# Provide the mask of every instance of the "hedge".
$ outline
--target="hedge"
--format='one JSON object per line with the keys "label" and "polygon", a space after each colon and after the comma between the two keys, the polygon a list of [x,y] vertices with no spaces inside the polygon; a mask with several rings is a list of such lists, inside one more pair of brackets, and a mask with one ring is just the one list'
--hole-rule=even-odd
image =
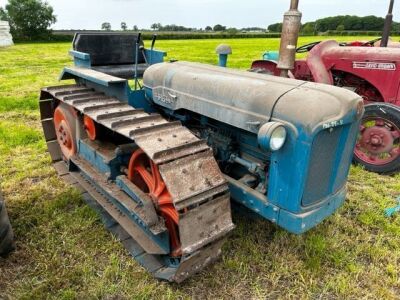
{"label": "hedge", "polygon": [[[181,32],[157,32],[157,38],[161,40],[169,40],[192,39],[226,39],[259,38],[281,38],[281,33],[231,33],[223,32],[219,33]],[[382,32],[374,31],[332,31],[334,30],[317,34],[320,36],[380,36]],[[75,31],[56,31],[46,38],[34,42],[71,42],[73,38]],[[143,32],[142,36],[144,40],[151,40],[154,32]],[[392,32],[391,36],[400,36],[400,32]],[[80,32],[84,32],[93,33],[102,31],[77,31]],[[302,36],[314,36],[314,34],[299,34]],[[25,42],[22,40],[14,39],[15,42]],[[119,30],[114,32],[120,32]]]}
{"label": "hedge", "polygon": [[[162,40],[168,40],[191,39],[231,39],[252,38],[280,38],[280,33],[239,33],[235,34],[223,33],[157,33],[157,39]],[[70,33],[60,34],[54,33],[45,41],[62,42],[72,41],[74,33]],[[154,34],[146,32],[141,34],[144,40],[151,40]]]}
{"label": "hedge", "polygon": [[[321,33],[317,34],[323,36],[325,35],[328,36],[381,36],[382,34],[382,32],[378,31],[338,31],[331,30]],[[391,36],[400,36],[400,32],[391,32]]]}

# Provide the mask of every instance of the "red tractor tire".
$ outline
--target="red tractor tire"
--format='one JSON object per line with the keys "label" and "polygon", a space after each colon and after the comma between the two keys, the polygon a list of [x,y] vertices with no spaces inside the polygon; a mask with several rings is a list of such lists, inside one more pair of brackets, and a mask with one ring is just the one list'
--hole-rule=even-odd
{"label": "red tractor tire", "polygon": [[400,107],[386,103],[374,103],[365,106],[365,113],[363,117],[358,140],[356,146],[354,156],[354,161],[363,166],[369,171],[388,175],[396,173],[400,171]]}

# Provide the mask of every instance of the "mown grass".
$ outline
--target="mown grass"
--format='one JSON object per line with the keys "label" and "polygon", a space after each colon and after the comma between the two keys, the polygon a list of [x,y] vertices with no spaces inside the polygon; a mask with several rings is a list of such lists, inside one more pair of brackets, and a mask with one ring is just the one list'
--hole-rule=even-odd
{"label": "mown grass", "polygon": [[[134,261],[123,248],[103,227],[95,213],[85,205],[78,193],[58,178],[51,166],[40,128],[37,100],[40,87],[57,84],[57,77],[62,67],[71,63],[66,51],[71,47],[68,43],[53,44],[23,44],[0,50],[0,180],[17,238],[17,251],[6,260],[0,260],[0,298],[37,299],[72,299],[101,298],[112,299],[234,298],[305,299],[309,298],[384,299],[400,299],[400,217],[386,218],[382,210],[395,204],[395,197],[400,194],[400,176],[386,177],[366,172],[357,166],[352,168],[349,183],[349,193],[345,205],[335,214],[311,231],[301,236],[292,235],[264,220],[249,218],[245,215],[235,214],[236,229],[224,247],[222,260],[181,285],[169,284],[155,280]],[[217,60],[214,50],[220,40],[192,40],[188,41],[159,41],[158,47],[169,52],[169,59],[191,60],[214,64]],[[252,60],[260,57],[264,50],[278,48],[278,39],[249,39],[245,40],[226,40],[235,50],[229,61],[230,67],[246,69]],[[315,38],[302,38],[301,45],[310,42]]]}

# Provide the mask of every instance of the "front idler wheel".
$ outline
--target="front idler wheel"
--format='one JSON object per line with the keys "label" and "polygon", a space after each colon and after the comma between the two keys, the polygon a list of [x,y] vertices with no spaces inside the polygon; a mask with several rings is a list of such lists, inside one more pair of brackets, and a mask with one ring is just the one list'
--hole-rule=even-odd
{"label": "front idler wheel", "polygon": [[64,103],[60,103],[55,110],[54,115],[54,123],[57,139],[61,149],[62,154],[65,160],[68,160],[77,153],[76,134],[76,117],[71,107]]}
{"label": "front idler wheel", "polygon": [[366,170],[382,174],[392,174],[400,171],[400,108],[390,104],[383,103],[381,104],[373,104],[365,106],[365,113],[362,121],[353,159],[359,164],[364,166]]}

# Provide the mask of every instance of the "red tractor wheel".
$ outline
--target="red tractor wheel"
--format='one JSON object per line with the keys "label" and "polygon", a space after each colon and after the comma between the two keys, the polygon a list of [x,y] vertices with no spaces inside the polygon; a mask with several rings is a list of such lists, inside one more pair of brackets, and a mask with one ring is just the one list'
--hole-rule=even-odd
{"label": "red tractor wheel", "polygon": [[92,119],[86,115],[85,115],[83,120],[84,124],[84,128],[87,134],[89,139],[93,141],[96,140],[97,136],[97,131],[96,124],[93,119]]}
{"label": "red tractor wheel", "polygon": [[76,154],[77,150],[76,139],[76,118],[73,112],[71,107],[61,102],[54,112],[54,122],[56,133],[57,139],[61,149],[61,151],[65,159],[67,160]]}
{"label": "red tractor wheel", "polygon": [[165,219],[165,223],[169,233],[172,252],[171,253],[172,256],[177,256],[181,255],[181,251],[180,244],[178,227],[179,219],[179,215],[173,204],[172,198],[166,187],[156,164],[140,149],[134,152],[129,162],[128,175],[129,180],[152,198],[154,204],[161,216]]}
{"label": "red tractor wheel", "polygon": [[365,112],[360,129],[360,133],[357,142],[355,150],[355,161],[363,166],[369,171],[385,174],[391,174],[400,170],[400,109],[394,105],[384,103],[380,104],[373,104],[365,106]]}

